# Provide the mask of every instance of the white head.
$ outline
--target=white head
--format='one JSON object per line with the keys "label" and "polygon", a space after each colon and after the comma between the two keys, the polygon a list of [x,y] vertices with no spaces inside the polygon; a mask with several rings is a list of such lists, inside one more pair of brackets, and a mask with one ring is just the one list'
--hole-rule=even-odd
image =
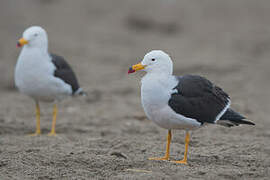
{"label": "white head", "polygon": [[171,59],[169,55],[164,52],[160,50],[152,50],[144,56],[144,58],[141,62],[141,63],[131,66],[128,73],[132,73],[136,71],[143,70],[147,72],[148,73],[157,73],[162,74],[160,73],[171,75],[173,71],[173,64]]}
{"label": "white head", "polygon": [[48,40],[46,31],[41,27],[37,26],[33,26],[26,29],[23,34],[23,37],[18,41],[17,46],[20,47],[25,45],[27,47],[43,48],[47,49],[48,47]]}

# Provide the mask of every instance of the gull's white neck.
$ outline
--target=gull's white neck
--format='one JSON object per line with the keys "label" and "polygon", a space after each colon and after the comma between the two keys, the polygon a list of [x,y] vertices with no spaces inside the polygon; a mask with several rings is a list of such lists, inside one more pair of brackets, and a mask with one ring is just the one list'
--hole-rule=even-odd
{"label": "gull's white neck", "polygon": [[149,84],[150,86],[154,85],[163,86],[167,86],[171,83],[170,80],[174,78],[170,73],[160,73],[154,72],[150,72],[148,73],[143,77],[141,81],[142,83],[142,85],[147,85]]}
{"label": "gull's white neck", "polygon": [[147,73],[142,79],[141,84],[142,82],[141,89],[141,97],[142,103],[144,108],[149,109],[149,108],[154,109],[158,109],[167,104],[172,92],[174,91],[173,88],[177,86],[177,81],[175,77],[170,74],[166,73],[159,73],[161,74],[155,73]]}
{"label": "gull's white neck", "polygon": [[15,71],[17,78],[19,78],[23,76],[25,77],[29,75],[30,76],[36,76],[42,74],[52,74],[54,69],[54,67],[52,63],[51,62],[51,58],[47,50],[47,48],[40,48],[28,46],[24,46],[18,58]]}
{"label": "gull's white neck", "polygon": [[[24,46],[19,56],[18,61],[17,63],[22,65],[23,66],[30,66],[34,67],[41,66],[43,63],[51,61],[51,60],[50,56],[48,52],[48,48],[46,46],[44,47],[38,47],[28,46]],[[31,67],[27,67],[30,68],[32,68]]]}
{"label": "gull's white neck", "polygon": [[41,54],[45,55],[43,54],[48,54],[48,46],[46,45],[39,46],[35,46],[25,45],[22,50],[21,53],[22,54],[30,54],[34,53],[37,54]]}

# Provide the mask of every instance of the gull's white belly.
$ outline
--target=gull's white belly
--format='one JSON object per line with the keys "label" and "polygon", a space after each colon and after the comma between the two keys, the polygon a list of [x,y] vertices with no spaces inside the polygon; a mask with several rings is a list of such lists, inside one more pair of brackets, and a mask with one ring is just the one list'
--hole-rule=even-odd
{"label": "gull's white belly", "polygon": [[164,108],[155,109],[151,108],[151,105],[143,105],[145,112],[148,118],[150,119],[158,125],[163,128],[168,129],[189,129],[189,130],[197,128],[201,126],[201,124],[195,120],[193,119],[182,116],[176,113],[168,106],[162,107]]}
{"label": "gull's white belly", "polygon": [[20,75],[20,73],[18,73],[15,78],[16,84],[17,88],[18,87],[19,91],[37,100],[50,101],[56,100],[57,99],[61,99],[70,94],[69,92],[71,91],[69,85],[67,85],[63,83],[59,80],[53,77],[48,77],[47,75],[41,74],[37,75],[31,74],[33,75],[27,73],[25,74]]}

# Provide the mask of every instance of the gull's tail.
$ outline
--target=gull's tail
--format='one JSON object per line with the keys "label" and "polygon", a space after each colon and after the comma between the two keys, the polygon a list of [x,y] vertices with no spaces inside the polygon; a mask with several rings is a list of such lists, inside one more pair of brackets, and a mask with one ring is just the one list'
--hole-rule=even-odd
{"label": "gull's tail", "polygon": [[84,92],[82,88],[79,88],[76,92],[75,91],[73,95],[76,96],[87,96],[87,93],[85,91]]}
{"label": "gull's tail", "polygon": [[227,110],[217,122],[217,124],[222,125],[227,127],[236,126],[241,125],[239,124],[255,125],[253,122],[249,121],[246,120],[246,118],[237,112],[233,111],[232,109],[228,108]]}

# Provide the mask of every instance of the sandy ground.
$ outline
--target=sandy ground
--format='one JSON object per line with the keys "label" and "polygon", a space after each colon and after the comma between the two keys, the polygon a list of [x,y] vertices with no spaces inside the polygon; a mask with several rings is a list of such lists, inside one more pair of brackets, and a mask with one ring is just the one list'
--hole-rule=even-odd
{"label": "sandy ground", "polygon": [[[0,101],[0,179],[152,179],[269,179],[270,173],[270,137],[268,113],[270,109],[269,101],[270,53],[270,2],[261,0],[209,0],[205,1],[197,0],[147,0],[116,0],[112,1],[100,0],[1,0],[0,5]],[[233,108],[240,112],[256,123],[255,127],[246,126],[227,128],[213,125],[202,128],[192,133],[189,155],[189,162],[188,166],[172,163],[146,160],[148,157],[164,155],[167,132],[146,119],[140,103],[140,78],[144,74],[127,75],[128,67],[142,59],[145,53],[152,49],[161,49],[171,54],[174,61],[174,72],[179,75],[188,73],[204,75],[220,86],[231,95]],[[42,104],[42,137],[30,137],[25,135],[34,131],[35,127],[34,103],[31,99],[18,93],[13,84],[13,76],[14,68],[20,49],[16,49],[16,41],[24,30],[30,25],[41,25],[48,31],[50,50],[64,56],[73,67],[78,76],[82,87],[88,92],[90,96],[65,100],[59,106],[60,110],[57,122],[57,137],[49,137],[45,135],[50,131],[52,108],[52,104]],[[184,149],[184,131],[173,132],[172,159],[182,159]]]}

